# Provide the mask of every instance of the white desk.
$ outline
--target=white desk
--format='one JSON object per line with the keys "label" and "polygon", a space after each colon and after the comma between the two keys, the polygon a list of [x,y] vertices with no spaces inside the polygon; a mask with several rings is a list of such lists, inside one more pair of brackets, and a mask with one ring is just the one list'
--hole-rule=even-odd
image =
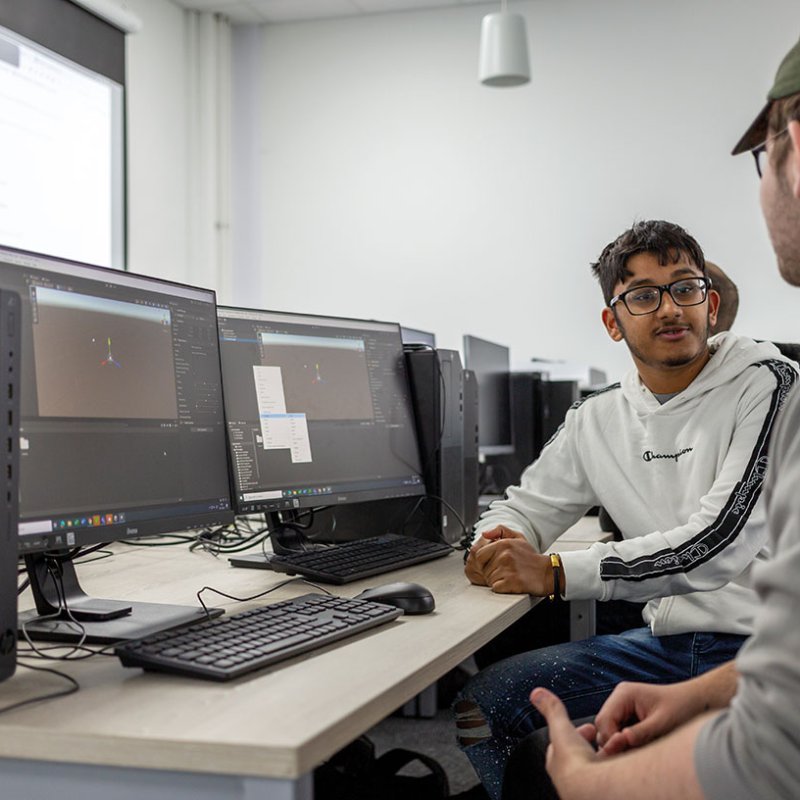
{"label": "white desk", "polygon": [[[0,783],[7,798],[102,797],[116,800],[253,798],[300,799],[312,797],[310,770],[450,670],[532,606],[528,596],[497,595],[466,583],[459,554],[392,574],[392,580],[415,580],[431,588],[438,604],[434,614],[406,618],[307,657],[299,657],[226,685],[123,668],[116,658],[101,657],[53,666],[74,676],[81,684],[81,692],[0,715]],[[116,546],[121,555],[77,568],[85,589],[96,596],[196,604],[195,592],[206,584],[239,596],[254,594],[286,578],[268,571],[235,569],[207,554],[189,553],[185,547],[147,549]],[[20,668],[15,676],[0,685],[0,706],[61,688],[64,681]],[[298,582],[252,604],[312,591]],[[342,586],[340,594],[352,596],[374,580]],[[213,604],[246,607],[229,601],[218,603]]]}
{"label": "white desk", "polygon": [[[524,595],[498,595],[465,582],[460,553],[392,574],[392,580],[413,580],[430,587],[438,603],[434,614],[406,618],[305,657],[298,657],[226,685],[123,668],[116,658],[102,657],[52,666],[75,677],[82,686],[78,693],[0,715],[0,780],[4,797],[31,800],[56,797],[115,800],[256,800],[307,800],[312,797],[311,774],[313,768],[442,676],[530,609],[535,601]],[[118,545],[116,557],[78,567],[83,586],[95,596],[196,604],[195,592],[206,584],[238,596],[249,596],[286,578],[267,571],[229,568],[225,559],[187,551],[185,546],[149,549]],[[63,681],[19,667],[16,675],[0,685],[0,706],[62,688]],[[300,581],[250,604],[258,604],[311,591]],[[374,579],[338,588],[337,593],[352,597]],[[246,606],[205,595],[206,601],[240,610]]]}

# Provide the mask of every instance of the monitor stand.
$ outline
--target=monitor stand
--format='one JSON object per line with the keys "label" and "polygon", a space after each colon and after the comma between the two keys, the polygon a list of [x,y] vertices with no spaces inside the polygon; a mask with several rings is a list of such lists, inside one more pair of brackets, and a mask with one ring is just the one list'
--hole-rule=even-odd
{"label": "monitor stand", "polygon": [[[33,640],[52,641],[68,643],[83,642],[97,644],[108,644],[120,641],[138,639],[166,629],[219,616],[223,613],[222,609],[210,608],[208,614],[200,607],[113,600],[90,597],[81,589],[73,562],[63,555],[33,554],[24,556],[36,609],[19,613],[20,640],[26,635]],[[73,622],[69,615],[81,624]],[[69,608],[69,614],[63,610]]]}
{"label": "monitor stand", "polygon": [[[265,520],[270,530],[270,540],[273,552],[280,555],[312,550],[321,549],[326,546],[313,542],[306,537],[304,533],[295,526],[287,525],[280,514],[272,512],[265,514]],[[244,568],[271,569],[269,563],[269,557],[262,552],[252,554],[238,554],[229,558],[231,566]]]}

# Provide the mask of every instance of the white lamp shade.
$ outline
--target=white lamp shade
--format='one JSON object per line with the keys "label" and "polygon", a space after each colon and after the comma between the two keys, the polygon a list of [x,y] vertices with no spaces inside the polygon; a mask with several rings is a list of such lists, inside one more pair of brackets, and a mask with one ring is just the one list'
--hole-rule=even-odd
{"label": "white lamp shade", "polygon": [[479,79],[484,85],[500,87],[517,86],[530,81],[530,70],[528,54],[527,35],[524,17],[518,14],[500,12],[486,15],[482,22],[479,67]]}

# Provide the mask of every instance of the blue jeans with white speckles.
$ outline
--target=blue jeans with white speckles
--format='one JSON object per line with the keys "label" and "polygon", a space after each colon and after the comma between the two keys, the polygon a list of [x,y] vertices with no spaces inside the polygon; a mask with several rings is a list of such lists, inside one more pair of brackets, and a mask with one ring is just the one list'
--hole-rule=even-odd
{"label": "blue jeans with white speckles", "polygon": [[559,696],[573,719],[595,715],[615,686],[622,681],[640,681],[666,684],[691,678],[734,658],[746,637],[732,634],[692,633],[658,637],[652,635],[649,628],[643,626],[618,635],[599,636],[520,654],[494,664],[471,679],[454,703],[460,745],[468,757],[492,800],[500,800],[505,764],[519,740],[546,724],[529,700],[530,692],[537,686],[547,687]]}

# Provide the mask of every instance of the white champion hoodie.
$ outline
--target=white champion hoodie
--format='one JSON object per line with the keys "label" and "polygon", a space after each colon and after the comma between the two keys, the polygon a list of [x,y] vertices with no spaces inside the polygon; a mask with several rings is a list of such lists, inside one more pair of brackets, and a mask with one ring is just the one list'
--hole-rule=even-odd
{"label": "white champion hoodie", "polygon": [[655,636],[705,630],[750,635],[757,601],[749,576],[754,561],[767,557],[768,538],[760,495],[775,418],[797,376],[796,364],[780,355],[774,345],[723,332],[709,340],[711,359],[687,388],[661,406],[633,369],[623,380],[573,405],[564,423],[521,478],[521,486],[508,488],[505,499],[493,503],[475,527],[478,534],[501,524],[523,533],[539,553],[544,551],[592,506],[603,505],[622,532],[622,542],[596,543],[587,550],[561,553],[566,579],[566,599],[625,599],[647,603],[643,615]]}

